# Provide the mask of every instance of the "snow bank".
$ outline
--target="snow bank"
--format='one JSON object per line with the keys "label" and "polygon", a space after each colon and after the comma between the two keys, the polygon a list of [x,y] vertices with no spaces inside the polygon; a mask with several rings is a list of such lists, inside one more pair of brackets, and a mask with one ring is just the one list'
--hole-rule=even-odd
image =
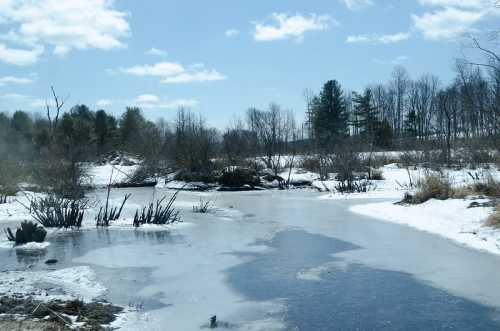
{"label": "snow bank", "polygon": [[103,296],[106,292],[106,288],[99,283],[93,270],[86,266],[75,267],[62,269],[50,272],[44,271],[9,271],[0,273],[0,295],[15,296],[31,296],[35,299],[47,302],[55,299],[68,300],[79,298],[86,302],[89,302],[99,297]]}
{"label": "snow bank", "polygon": [[122,183],[127,181],[136,171],[141,165],[131,165],[127,166],[123,165],[116,165],[107,164],[103,165],[91,165],[86,168],[88,176],[88,180],[84,183],[90,185],[98,187],[108,186],[111,174],[113,174],[112,183]]}
{"label": "snow bank", "polygon": [[22,250],[41,250],[46,249],[49,245],[50,247],[50,242],[43,242],[39,243],[35,242],[31,242],[21,245],[14,246],[15,249]]}
{"label": "snow bank", "polygon": [[[335,191],[335,187],[339,182],[335,180],[329,180],[323,181],[315,180],[312,186],[324,191],[326,186],[332,193],[319,197],[322,199],[386,199],[401,200],[405,192],[411,191],[410,185],[410,181],[414,184],[429,173],[434,171],[420,167],[416,168],[402,168],[395,164],[389,164],[379,168],[383,173],[383,180],[372,180],[373,189],[371,191],[364,193],[343,194]],[[451,182],[454,187],[464,186],[473,184],[473,181],[469,173],[483,175],[487,173],[491,174],[496,180],[500,180],[500,171],[495,167],[490,169],[462,169],[458,170],[448,169],[442,169],[443,173],[449,177]]]}
{"label": "snow bank", "polygon": [[[391,202],[373,203],[353,206],[349,209],[356,213],[377,218],[381,220],[407,225],[423,231],[430,232],[455,241],[469,247],[496,254],[500,254],[500,230],[484,227],[484,221],[492,211],[492,208],[482,207],[468,208],[472,200],[460,199],[442,200],[431,200],[419,205],[396,205]],[[478,202],[484,202],[487,200],[474,200]]]}
{"label": "snow bank", "polygon": [[17,196],[7,203],[3,204],[0,204],[0,222],[4,222],[8,223],[15,222],[20,222],[24,220],[32,220],[32,218],[28,211],[19,201],[23,202],[25,204],[29,204],[25,197],[18,194]]}

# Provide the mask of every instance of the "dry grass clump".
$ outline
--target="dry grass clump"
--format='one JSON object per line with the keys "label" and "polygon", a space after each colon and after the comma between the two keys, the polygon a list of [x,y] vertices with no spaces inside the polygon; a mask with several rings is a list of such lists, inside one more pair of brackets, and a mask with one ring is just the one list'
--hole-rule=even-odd
{"label": "dry grass clump", "polygon": [[198,205],[194,205],[193,208],[193,212],[198,213],[208,213],[212,208],[213,201],[211,200],[205,200],[200,197]]}
{"label": "dry grass clump", "polygon": [[483,180],[479,181],[475,181],[475,182],[472,187],[475,193],[481,194],[485,195],[489,197],[500,197],[500,182],[496,181],[494,177],[489,173],[488,173]]}
{"label": "dry grass clump", "polygon": [[470,185],[458,187],[453,187],[448,176],[437,173],[429,173],[423,178],[416,183],[417,191],[413,194],[407,193],[402,202],[413,204],[418,204],[433,199],[445,200],[451,198],[458,199],[473,195],[485,196],[491,198],[500,198],[500,183],[488,172],[481,174],[469,174],[473,179],[473,183]]}
{"label": "dry grass clump", "polygon": [[404,196],[403,202],[413,204],[418,204],[423,203],[431,199],[446,200],[446,199],[454,197],[454,191],[451,184],[449,177],[441,174],[429,173],[425,177],[418,181],[417,186],[417,191],[413,195],[408,193]]}
{"label": "dry grass clump", "polygon": [[312,172],[319,172],[321,167],[320,161],[319,158],[315,157],[308,157],[299,162],[299,167]]}
{"label": "dry grass clump", "polygon": [[477,175],[468,174],[473,178],[473,184],[471,185],[460,187],[454,189],[454,198],[464,198],[471,195],[477,195],[486,196],[492,198],[500,198],[500,183],[489,172],[481,176]]}
{"label": "dry grass clump", "polygon": [[489,217],[486,222],[486,226],[494,227],[496,228],[500,228],[500,203],[497,203],[497,204],[494,209],[494,213],[491,215]]}

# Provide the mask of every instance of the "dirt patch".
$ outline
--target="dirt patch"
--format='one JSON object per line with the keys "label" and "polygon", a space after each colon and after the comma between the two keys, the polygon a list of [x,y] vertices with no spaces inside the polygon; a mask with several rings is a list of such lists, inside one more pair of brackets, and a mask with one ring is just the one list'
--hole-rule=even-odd
{"label": "dirt patch", "polygon": [[0,297],[0,330],[38,330],[42,331],[57,330],[66,331],[75,322],[79,325],[76,330],[85,330],[94,331],[109,330],[109,328],[101,326],[109,324],[115,320],[117,314],[124,309],[104,302],[98,302],[86,303],[80,300],[64,301],[55,300],[48,302],[43,302],[30,298]]}
{"label": "dirt patch", "polygon": [[52,322],[40,321],[0,321],[0,330],[19,331],[68,331],[72,329],[61,325],[57,323]]}

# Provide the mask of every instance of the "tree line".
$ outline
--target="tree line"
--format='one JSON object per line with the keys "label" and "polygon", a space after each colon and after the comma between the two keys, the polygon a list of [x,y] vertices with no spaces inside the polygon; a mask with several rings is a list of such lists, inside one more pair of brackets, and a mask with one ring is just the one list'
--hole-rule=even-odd
{"label": "tree line", "polygon": [[344,153],[372,152],[378,150],[427,150],[439,152],[440,162],[451,165],[454,149],[467,148],[475,151],[498,149],[500,128],[500,71],[497,67],[479,68],[459,61],[456,66],[456,79],[444,86],[435,75],[425,75],[413,80],[403,67],[396,67],[388,83],[371,85],[359,92],[348,92],[335,80],[327,81],[317,93],[308,93],[304,123],[298,123],[294,113],[273,102],[267,109],[249,108],[241,119],[234,121],[223,131],[209,126],[204,118],[187,109],[179,109],[173,122],[162,119],[153,122],[147,119],[138,107],[128,107],[119,118],[103,110],[92,110],[85,105],[76,105],[65,111],[65,101],[58,97],[52,88],[54,102],[47,106],[45,112],[32,115],[22,111],[0,113],[0,187],[10,187],[19,178],[28,179],[41,185],[55,188],[67,195],[77,195],[83,192],[72,192],[85,175],[79,164],[89,161],[97,161],[111,151],[121,151],[138,155],[143,158],[146,171],[153,175],[173,169],[181,170],[186,179],[199,179],[208,180],[213,172],[229,166],[240,165],[257,169],[262,162],[277,175],[282,165],[282,157],[300,154],[317,156],[320,169],[327,174],[333,159]]}

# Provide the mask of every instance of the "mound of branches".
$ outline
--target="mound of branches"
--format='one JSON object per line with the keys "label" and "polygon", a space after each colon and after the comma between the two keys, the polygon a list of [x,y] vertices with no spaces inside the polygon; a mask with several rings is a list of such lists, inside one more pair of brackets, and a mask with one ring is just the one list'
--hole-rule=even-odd
{"label": "mound of branches", "polygon": [[98,214],[95,219],[96,221],[96,226],[102,226],[106,227],[109,226],[110,222],[119,219],[124,206],[127,200],[130,198],[131,194],[125,195],[123,200],[119,208],[115,206],[116,207],[110,207],[109,204],[109,190],[107,195],[106,203],[104,207],[100,207]]}
{"label": "mound of branches", "polygon": [[217,181],[217,178],[210,172],[195,172],[184,170],[180,170],[174,177],[174,179],[178,181],[191,182],[213,183]]}
{"label": "mound of branches", "polygon": [[123,311],[123,308],[104,302],[93,302],[87,303],[77,299],[66,301],[57,300],[45,301],[40,301],[30,297],[14,297],[0,296],[0,313],[3,317],[2,322],[6,322],[8,326],[12,320],[12,328],[7,327],[1,330],[58,330],[62,331],[71,330],[97,330],[101,331],[110,329],[102,325],[107,325],[114,321],[119,313]]}
{"label": "mound of branches", "polygon": [[211,209],[212,208],[211,205],[213,202],[212,200],[206,200],[206,201],[202,198],[200,197],[198,205],[194,205],[193,208],[193,212],[198,213],[208,213]]}
{"label": "mound of branches", "polygon": [[29,206],[25,206],[29,211],[32,217],[38,222],[45,227],[51,228],[80,228],[82,223],[87,201],[68,199],[51,194],[43,197],[39,197],[26,195],[29,202]]}
{"label": "mound of branches", "polygon": [[237,167],[225,168],[218,180],[219,184],[226,187],[238,188],[247,185],[253,188],[261,185],[260,179],[257,175],[255,171],[250,169]]}
{"label": "mound of branches", "polygon": [[181,221],[178,210],[173,207],[173,204],[175,201],[179,192],[178,190],[169,198],[168,202],[164,206],[163,203],[168,196],[165,196],[159,200],[155,202],[151,202],[148,206],[143,207],[142,210],[138,209],[135,214],[133,224],[134,227],[138,227],[144,224],[150,224],[163,225],[175,223]]}
{"label": "mound of branches", "polygon": [[13,242],[17,245],[31,242],[35,242],[40,243],[44,241],[47,233],[44,228],[33,222],[23,221],[20,227],[19,226],[14,234],[10,228],[7,228],[5,231],[8,240]]}

